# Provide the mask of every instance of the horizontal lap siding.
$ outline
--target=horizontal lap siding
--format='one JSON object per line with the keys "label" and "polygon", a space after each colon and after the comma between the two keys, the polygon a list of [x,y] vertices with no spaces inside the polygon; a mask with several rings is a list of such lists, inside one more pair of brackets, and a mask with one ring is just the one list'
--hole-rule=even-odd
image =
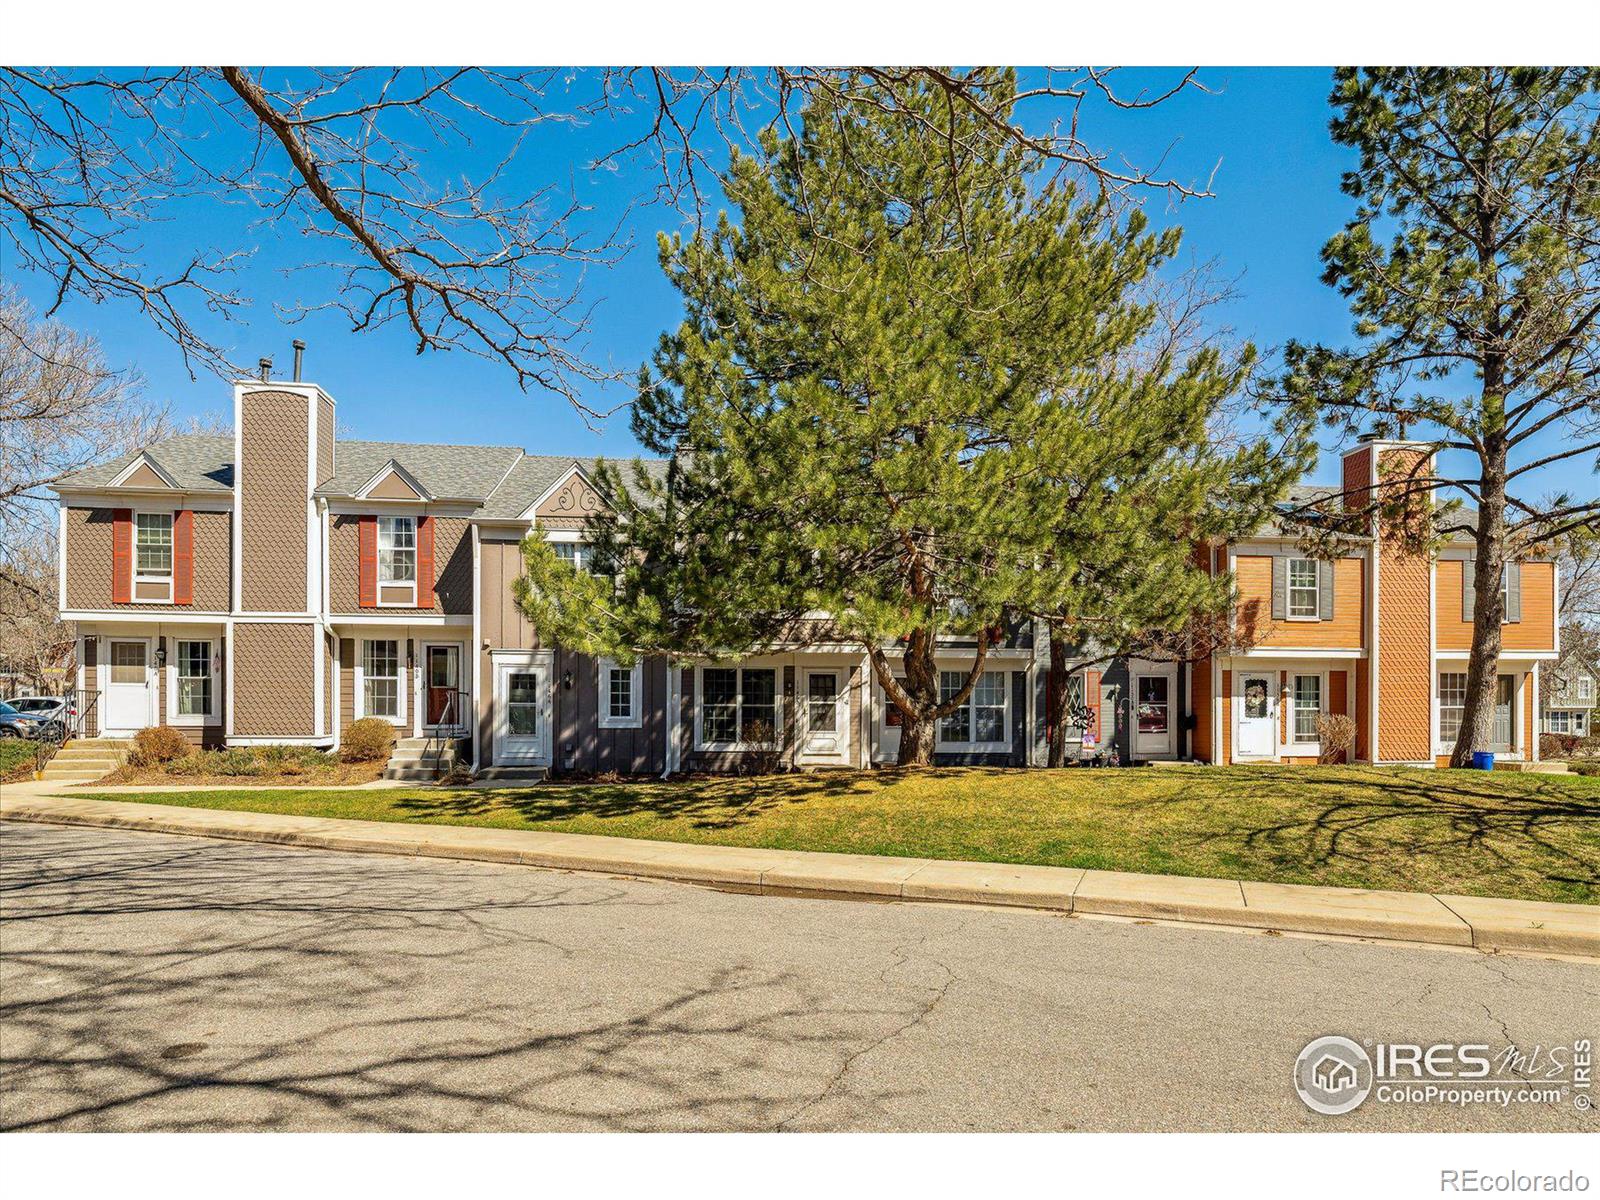
{"label": "horizontal lap siding", "polygon": [[1238,591],[1237,620],[1240,636],[1246,643],[1264,647],[1360,648],[1363,644],[1364,561],[1359,558],[1342,558],[1334,563],[1334,616],[1328,621],[1275,621],[1272,617],[1272,555],[1239,554],[1236,559],[1236,578]]}
{"label": "horizontal lap siding", "polygon": [[[1502,625],[1502,645],[1505,650],[1549,651],[1555,649],[1555,565],[1548,562],[1526,562],[1521,565],[1522,620]],[[1466,562],[1462,560],[1439,560],[1435,569],[1436,624],[1439,649],[1470,650],[1472,638],[1472,622],[1461,619]]]}

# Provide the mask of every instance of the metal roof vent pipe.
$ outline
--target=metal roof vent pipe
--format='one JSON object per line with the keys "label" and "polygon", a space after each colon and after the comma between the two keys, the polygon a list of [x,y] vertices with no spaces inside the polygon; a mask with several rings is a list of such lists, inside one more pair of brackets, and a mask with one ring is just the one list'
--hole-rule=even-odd
{"label": "metal roof vent pipe", "polygon": [[268,357],[263,357],[258,360],[258,365],[261,382],[265,383],[269,382],[272,365],[272,359]]}
{"label": "metal roof vent pipe", "polygon": [[293,381],[297,383],[301,381],[303,356],[307,344],[302,339],[295,339],[292,343],[294,353],[293,362]]}

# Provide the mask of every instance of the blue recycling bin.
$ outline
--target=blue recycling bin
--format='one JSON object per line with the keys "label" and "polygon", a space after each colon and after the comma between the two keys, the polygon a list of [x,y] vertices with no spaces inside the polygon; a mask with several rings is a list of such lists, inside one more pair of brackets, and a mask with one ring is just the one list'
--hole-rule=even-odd
{"label": "blue recycling bin", "polygon": [[1493,771],[1495,758],[1494,752],[1473,752],[1471,761],[1472,769],[1476,770]]}

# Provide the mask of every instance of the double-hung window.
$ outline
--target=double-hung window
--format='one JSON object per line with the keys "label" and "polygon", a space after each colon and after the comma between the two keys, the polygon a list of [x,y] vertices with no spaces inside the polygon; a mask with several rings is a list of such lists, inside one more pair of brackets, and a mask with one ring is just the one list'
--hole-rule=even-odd
{"label": "double-hung window", "polygon": [[640,685],[642,664],[636,661],[631,668],[620,667],[610,659],[601,659],[599,665],[600,711],[600,727],[605,728],[637,728],[641,726],[641,706]]}
{"label": "double-hung window", "polygon": [[574,570],[586,572],[591,569],[593,550],[587,543],[570,541],[556,541],[551,543],[557,558],[572,566]]}
{"label": "double-hung window", "polygon": [[[154,600],[170,600],[173,578],[173,513],[145,513],[141,512],[134,515],[135,551],[136,599]],[[164,590],[164,595],[155,594]]]}
{"label": "double-hung window", "polygon": [[1287,567],[1287,616],[1296,619],[1316,619],[1320,614],[1319,569],[1316,560],[1303,558],[1290,558]]}
{"label": "double-hung window", "polygon": [[769,747],[779,742],[775,669],[754,667],[724,668],[701,668],[700,743],[702,747],[721,748]]}
{"label": "double-hung window", "polygon": [[1566,710],[1553,710],[1546,716],[1545,731],[1549,733],[1566,735],[1573,732],[1573,721],[1574,713]]}
{"label": "double-hung window", "polygon": [[1585,675],[1579,677],[1576,684],[1576,693],[1578,701],[1586,703],[1593,700],[1594,692],[1594,680],[1592,676]]}
{"label": "double-hung window", "polygon": [[361,693],[363,705],[362,716],[385,718],[399,722],[403,717],[398,648],[398,641],[393,639],[369,639],[362,642],[362,678]]}
{"label": "double-hung window", "polygon": [[203,721],[212,716],[215,693],[212,643],[208,640],[180,640],[176,642],[175,683],[175,717],[181,723]]}
{"label": "double-hung window", "polygon": [[1467,677],[1465,673],[1440,673],[1439,678],[1439,734],[1441,742],[1453,742],[1459,735],[1464,711]]}
{"label": "double-hung window", "polygon": [[1319,742],[1318,720],[1322,706],[1322,679],[1320,675],[1295,675],[1292,682],[1293,718],[1293,740],[1297,743],[1315,743]]}
{"label": "double-hung window", "polygon": [[380,588],[396,588],[409,586],[413,592],[408,603],[415,603],[416,567],[416,519],[412,516],[380,516],[377,523],[378,581]]}
{"label": "double-hung window", "polygon": [[[1006,735],[1006,674],[999,671],[985,671],[976,682],[965,702],[939,722],[939,742],[944,745],[970,748],[1004,746]],[[940,671],[940,704],[949,703],[960,691],[968,678],[965,671]]]}

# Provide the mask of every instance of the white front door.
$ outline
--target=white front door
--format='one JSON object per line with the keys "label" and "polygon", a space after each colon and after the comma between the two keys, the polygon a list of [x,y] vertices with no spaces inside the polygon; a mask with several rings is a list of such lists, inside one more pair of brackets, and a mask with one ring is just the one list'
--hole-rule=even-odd
{"label": "white front door", "polygon": [[1238,742],[1235,754],[1239,757],[1273,757],[1277,745],[1276,688],[1273,675],[1263,672],[1247,672],[1240,675],[1239,698]]}
{"label": "white front door", "polygon": [[150,645],[148,639],[114,639],[109,641],[107,659],[107,677],[102,724],[108,732],[125,732],[138,730],[151,725],[151,696]]}
{"label": "white front door", "polygon": [[1136,675],[1135,680],[1135,721],[1133,754],[1136,759],[1169,758],[1173,755],[1173,723],[1172,700],[1175,689],[1173,678],[1167,674],[1155,675]]}
{"label": "white front door", "polygon": [[521,763],[546,766],[550,763],[551,732],[550,666],[546,661],[502,662],[496,664],[494,701],[496,724],[494,759],[496,763]]}
{"label": "white front door", "polygon": [[843,761],[848,755],[848,701],[843,672],[835,669],[803,669],[804,702],[801,707],[803,729],[800,758],[804,760],[825,761]]}

